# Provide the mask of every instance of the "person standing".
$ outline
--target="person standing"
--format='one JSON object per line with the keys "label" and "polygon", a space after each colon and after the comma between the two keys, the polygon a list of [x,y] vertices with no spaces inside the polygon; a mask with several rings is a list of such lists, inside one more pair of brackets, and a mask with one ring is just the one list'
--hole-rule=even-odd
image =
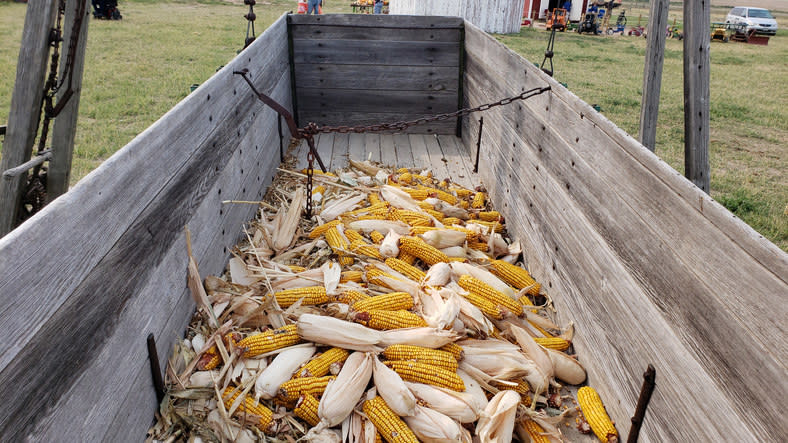
{"label": "person standing", "polygon": [[308,5],[307,14],[314,14],[316,15],[320,13],[319,8],[321,1],[322,0],[308,0]]}
{"label": "person standing", "polygon": [[373,13],[376,14],[382,14],[383,4],[383,0],[375,0],[374,5]]}

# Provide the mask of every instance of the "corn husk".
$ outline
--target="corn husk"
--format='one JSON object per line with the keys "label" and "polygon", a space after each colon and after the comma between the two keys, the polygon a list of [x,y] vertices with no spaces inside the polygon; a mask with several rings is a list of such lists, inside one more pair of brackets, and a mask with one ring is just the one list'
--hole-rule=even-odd
{"label": "corn husk", "polygon": [[466,389],[463,398],[467,400],[468,404],[479,414],[487,407],[488,401],[486,394],[478,380],[470,375],[468,372],[460,368],[457,373],[463,381]]}
{"label": "corn husk", "polygon": [[525,357],[520,351],[519,347],[508,342],[494,339],[485,340],[464,340],[458,343],[462,346],[465,353],[463,363],[482,371],[496,381],[507,381],[525,378],[537,394],[548,388],[549,380],[540,370],[534,362]]}
{"label": "corn husk", "polygon": [[386,258],[398,257],[399,253],[399,240],[402,236],[397,231],[391,230],[386,235],[384,239],[381,243],[379,250],[381,255]]}
{"label": "corn husk", "polygon": [[349,159],[350,166],[359,170],[365,174],[371,177],[376,177],[377,173],[381,171],[381,169],[373,164],[368,160],[360,161]]}
{"label": "corn husk", "polygon": [[341,214],[352,210],[358,207],[358,204],[367,197],[363,194],[351,194],[337,199],[331,200],[331,202],[325,205],[323,210],[320,213],[320,217],[327,222],[334,220]]}
{"label": "corn husk", "polygon": [[471,394],[462,391],[462,393],[425,384],[409,382],[406,381],[405,384],[415,397],[429,407],[462,423],[471,423],[477,420],[481,409]]}
{"label": "corn husk", "polygon": [[469,433],[456,422],[449,417],[435,410],[423,406],[417,405],[413,416],[402,417],[408,426],[420,440],[425,443],[451,443],[456,442],[471,443],[471,437]]}
{"label": "corn husk", "polygon": [[341,278],[341,266],[337,263],[331,262],[327,262],[322,265],[320,269],[323,275],[323,284],[328,295],[334,295],[338,293],[337,289]]}
{"label": "corn husk", "polygon": [[384,200],[389,202],[393,206],[400,209],[404,209],[413,211],[423,213],[417,201],[412,198],[409,194],[393,186],[387,185],[381,186],[381,196]]}
{"label": "corn husk", "polygon": [[325,316],[310,314],[303,314],[298,318],[297,327],[299,336],[304,340],[345,349],[368,352],[381,352],[382,348],[377,345],[383,341],[383,333],[379,331],[351,322]]}
{"label": "corn husk", "polygon": [[517,407],[521,399],[519,394],[511,390],[503,390],[496,394],[489,402],[487,406],[481,414],[476,429],[476,434],[482,442],[499,443],[511,443],[514,430]]}
{"label": "corn husk", "polygon": [[418,328],[406,328],[386,331],[382,331],[382,337],[378,344],[384,348],[396,344],[412,345],[426,347],[435,349],[457,340],[461,336],[455,332],[426,327]]}
{"label": "corn husk", "polygon": [[426,274],[426,278],[424,282],[424,286],[434,286],[438,287],[445,286],[451,280],[451,267],[447,263],[439,262],[430,267]]}
{"label": "corn husk", "polygon": [[233,283],[245,286],[250,286],[258,280],[253,278],[248,271],[246,264],[240,257],[232,257],[229,262],[230,275]]}
{"label": "corn husk", "polygon": [[[290,246],[295,241],[295,232],[298,226],[298,220],[305,203],[305,192],[302,187],[298,187],[294,192],[290,206],[285,216],[279,219],[273,231],[272,240],[273,249],[278,253],[282,252]],[[280,213],[284,208],[283,206]]]}
{"label": "corn husk", "polygon": [[400,416],[413,416],[415,413],[416,399],[397,372],[389,368],[376,358],[373,358],[374,363],[373,370],[373,375],[375,386],[379,395],[383,398],[388,406],[396,413]]}
{"label": "corn husk", "polygon": [[371,353],[354,352],[348,357],[336,379],[329,383],[319,403],[318,414],[324,427],[332,427],[341,423],[352,411],[366,389],[373,372],[373,361],[374,357]]}
{"label": "corn husk", "polygon": [[438,249],[442,249],[456,246],[460,246],[464,244],[466,240],[466,234],[463,232],[451,229],[434,229],[426,232],[420,236],[426,243]]}
{"label": "corn husk", "polygon": [[509,330],[514,337],[518,344],[529,359],[534,362],[544,376],[549,380],[554,377],[554,366],[549,355],[548,356],[547,350],[535,342],[534,338],[523,329],[514,325],[510,325]]}
{"label": "corn husk", "polygon": [[586,372],[583,366],[575,359],[561,352],[549,349],[546,350],[553,365],[555,377],[571,385],[577,385],[583,383],[586,378]]}
{"label": "corn husk", "polygon": [[469,219],[469,215],[468,211],[459,207],[450,204],[444,201],[437,198],[429,198],[425,200],[425,201],[433,205],[434,209],[443,213],[448,217],[455,217],[460,219],[465,220]]}
{"label": "corn husk", "polygon": [[240,443],[253,443],[257,441],[255,434],[248,429],[245,429],[231,421],[223,418],[218,409],[213,409],[207,416],[206,421],[209,427],[213,430],[216,435],[223,437],[224,440]]}
{"label": "corn husk", "polygon": [[356,220],[358,221],[353,221],[348,224],[350,228],[367,234],[373,231],[377,231],[385,235],[390,232],[393,231],[400,235],[407,235],[410,231],[410,227],[406,224],[400,221],[378,220]]}
{"label": "corn husk", "polygon": [[441,249],[439,250],[449,257],[453,257],[466,258],[468,257],[468,250],[463,246],[455,246]]}
{"label": "corn husk", "polygon": [[280,385],[291,378],[294,372],[304,363],[309,360],[316,351],[315,346],[310,346],[296,345],[278,353],[271,363],[265,369],[255,382],[255,398],[272,399],[277,395]]}

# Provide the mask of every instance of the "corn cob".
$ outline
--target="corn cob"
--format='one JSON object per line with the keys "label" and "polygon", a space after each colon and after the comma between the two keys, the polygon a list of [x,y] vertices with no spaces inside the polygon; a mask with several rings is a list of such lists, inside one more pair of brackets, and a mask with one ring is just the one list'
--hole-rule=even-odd
{"label": "corn cob", "polygon": [[498,305],[484,297],[472,291],[468,291],[463,297],[479,309],[487,316],[493,319],[499,320],[503,320],[503,312]]}
{"label": "corn cob", "polygon": [[303,377],[293,378],[280,385],[279,390],[279,398],[288,401],[296,401],[301,394],[309,394],[318,397],[324,392],[329,381],[337,378],[333,376],[323,376],[321,377]]}
{"label": "corn cob", "polygon": [[336,299],[341,303],[351,305],[360,300],[371,298],[370,296],[362,292],[353,290],[346,290],[341,293]]}
{"label": "corn cob", "polygon": [[501,306],[518,316],[522,315],[523,311],[522,305],[508,296],[495,289],[482,281],[468,275],[462,275],[458,282],[461,287],[469,292],[474,293],[488,300],[497,306]]}
{"label": "corn cob", "polygon": [[407,426],[403,420],[395,413],[391,409],[379,395],[371,399],[365,401],[363,407],[364,412],[384,439],[389,443],[418,443],[419,441],[415,435]]}
{"label": "corn cob", "polygon": [[299,398],[293,411],[295,416],[303,420],[313,427],[317,425],[320,421],[318,414],[319,401],[313,396],[309,394],[302,394]]}
{"label": "corn cob", "polygon": [[326,188],[322,185],[318,185],[312,189],[312,194],[320,193],[321,194],[325,194],[325,190]]}
{"label": "corn cob", "polygon": [[424,327],[428,326],[425,320],[419,315],[406,310],[371,310],[360,312],[356,316],[356,320],[365,326],[378,330],[386,330],[417,327]]}
{"label": "corn cob", "polygon": [[457,194],[457,196],[463,199],[470,197],[474,192],[465,188],[459,187],[454,187],[450,188],[451,191]]}
{"label": "corn cob", "polygon": [[444,369],[433,365],[411,361],[384,361],[384,363],[399,374],[404,380],[414,382],[427,384],[442,387],[460,392],[465,391],[465,386],[463,381],[456,372]]}
{"label": "corn cob", "polygon": [[345,229],[344,234],[348,241],[352,243],[352,242],[357,241],[366,242],[364,237],[357,231],[352,229]]}
{"label": "corn cob", "polygon": [[570,342],[562,338],[558,337],[536,337],[534,340],[543,347],[559,351],[564,351],[570,347]]}
{"label": "corn cob", "polygon": [[366,273],[367,281],[371,284],[373,284],[391,289],[393,289],[384,281],[379,277],[385,277],[397,280],[402,280],[375,267],[368,267]]}
{"label": "corn cob", "polygon": [[458,361],[462,360],[464,356],[464,352],[461,346],[455,343],[449,343],[438,349],[448,352],[453,355],[456,360]]}
{"label": "corn cob", "polygon": [[335,347],[326,351],[309,361],[297,371],[296,376],[301,377],[322,377],[329,373],[330,368],[332,364],[344,362],[349,357],[349,352],[344,349]]}
{"label": "corn cob", "polygon": [[450,182],[448,179],[444,179],[439,182],[437,186],[440,188],[448,188]]}
{"label": "corn cob", "polygon": [[528,272],[528,271],[520,267],[501,260],[492,260],[490,271],[494,274],[502,279],[507,283],[518,289],[530,288],[526,293],[533,295],[538,295],[541,285],[532,278]]}
{"label": "corn cob", "polygon": [[450,204],[451,205],[455,205],[457,202],[457,197],[445,191],[438,189],[422,186],[418,188],[427,190],[431,193],[435,194],[437,198]]}
{"label": "corn cob", "polygon": [[475,209],[479,209],[484,207],[485,199],[485,194],[482,192],[476,192],[471,203],[471,207]]}
{"label": "corn cob", "polygon": [[532,420],[526,419],[522,421],[522,425],[525,430],[530,438],[532,443],[549,443],[552,441],[544,435],[545,433],[544,429],[538,424]]}
{"label": "corn cob", "polygon": [[287,308],[303,298],[302,305],[317,305],[329,302],[325,287],[321,286],[311,286],[313,287],[294,288],[276,292],[274,295],[281,308]]}
{"label": "corn cob", "polygon": [[216,368],[222,361],[222,359],[215,347],[212,347],[201,356],[198,362],[197,366],[198,370],[207,371]]}
{"label": "corn cob", "polygon": [[382,203],[372,204],[369,206],[350,211],[343,213],[342,216],[347,217],[351,217],[375,211],[382,210],[386,210],[390,205],[386,202],[380,202]]}
{"label": "corn cob", "polygon": [[431,365],[455,372],[457,371],[458,365],[457,359],[450,353],[446,351],[439,350],[417,346],[396,344],[389,346],[384,350],[383,354],[386,359],[392,361],[406,360],[419,362]]}
{"label": "corn cob", "polygon": [[389,220],[388,216],[387,215],[387,211],[386,213],[375,211],[374,212],[366,215],[359,216],[355,219],[360,220]]}
{"label": "corn cob", "polygon": [[379,244],[382,242],[385,237],[384,235],[377,231],[373,231],[369,234],[370,238],[374,243]]}
{"label": "corn cob", "polygon": [[501,218],[501,214],[497,211],[482,211],[477,214],[479,220],[490,222],[500,222]]}
{"label": "corn cob", "polygon": [[479,220],[474,220],[473,223],[475,223],[485,227],[490,231],[495,231],[493,232],[499,233],[503,232],[504,228],[504,225],[498,222],[490,222]]}
{"label": "corn cob", "polygon": [[432,226],[432,221],[428,216],[414,211],[394,209],[389,214],[390,219],[404,222],[412,226]]}
{"label": "corn cob", "polygon": [[410,234],[414,236],[423,234],[428,231],[439,229],[439,228],[432,226],[414,226],[410,228]]}
{"label": "corn cob", "polygon": [[338,220],[334,220],[329,222],[322,225],[316,226],[309,234],[309,239],[314,239],[318,237],[331,228],[338,226],[341,222]]}
{"label": "corn cob", "polygon": [[412,182],[413,177],[411,173],[406,170],[399,175],[398,180],[398,181],[402,183],[409,184]]}
{"label": "corn cob", "polygon": [[468,242],[468,248],[481,251],[483,252],[487,252],[489,248],[487,243],[483,242],[475,241],[471,242]]}
{"label": "corn cob", "polygon": [[463,221],[458,218],[454,217],[445,217],[442,221],[443,224],[448,228],[453,228],[453,225],[461,225]]}
{"label": "corn cob", "polygon": [[418,206],[422,209],[425,210],[433,210],[435,209],[433,205],[425,201],[417,201]]}
{"label": "corn cob", "polygon": [[335,253],[339,254],[344,251],[348,250],[349,244],[346,238],[341,234],[336,226],[332,226],[325,230],[324,234],[327,244],[333,249]]}
{"label": "corn cob", "polygon": [[407,193],[415,200],[419,201],[424,200],[430,196],[430,192],[425,189],[418,189],[406,188],[404,187],[400,189]]}
{"label": "corn cob", "polygon": [[413,255],[406,252],[404,252],[400,250],[400,254],[396,257],[401,261],[409,265],[413,265],[415,263],[416,257]]}
{"label": "corn cob", "polygon": [[445,216],[442,212],[432,209],[424,209],[424,211],[428,214],[429,214],[438,220],[441,221],[445,218]]}
{"label": "corn cob", "polygon": [[[250,414],[259,417],[255,424],[258,428],[264,432],[270,432],[273,419],[273,412],[266,407],[250,397],[246,396],[237,408],[235,415],[243,417]],[[222,398],[225,408],[229,410],[242,391],[232,387],[226,387],[223,393]]]}
{"label": "corn cob", "polygon": [[367,243],[363,240],[356,240],[351,242],[350,247],[350,251],[358,254],[363,255],[374,258],[379,260],[383,259],[377,247],[374,246]]}
{"label": "corn cob", "polygon": [[253,357],[279,349],[294,345],[301,341],[297,333],[295,324],[291,324],[280,328],[271,330],[258,334],[248,336],[238,342],[237,347],[246,349],[242,357],[248,358]]}
{"label": "corn cob", "polygon": [[373,205],[384,203],[381,199],[379,195],[376,193],[371,193],[369,194],[368,194],[367,198],[370,204]]}
{"label": "corn cob", "polygon": [[397,258],[389,258],[385,260],[385,264],[394,270],[417,282],[419,282],[426,277],[426,273],[415,267]]}
{"label": "corn cob", "polygon": [[439,262],[448,262],[448,256],[439,250],[425,243],[424,241],[417,237],[402,237],[400,240],[400,248],[401,250],[418,258],[428,265],[431,266]]}
{"label": "corn cob", "polygon": [[[329,172],[324,172],[320,170],[317,170],[313,169],[313,174],[323,175],[332,177],[336,177],[335,173]],[[302,175],[303,174],[307,174],[309,169],[305,168],[301,170]]]}
{"label": "corn cob", "polygon": [[351,282],[361,283],[363,279],[363,272],[356,270],[352,270],[350,271],[345,271],[341,273],[340,278],[340,283],[344,283]]}
{"label": "corn cob", "polygon": [[375,310],[410,310],[414,305],[413,297],[409,294],[405,292],[394,292],[391,293],[380,295],[355,302],[352,307],[355,311],[360,312]]}
{"label": "corn cob", "polygon": [[463,209],[469,209],[470,205],[469,201],[467,200],[461,200],[458,206]]}
{"label": "corn cob", "polygon": [[409,169],[404,167],[403,167],[396,169],[396,173],[399,174],[409,173]]}
{"label": "corn cob", "polygon": [[600,441],[605,442],[609,442],[613,438],[617,439],[618,435],[616,428],[610,419],[598,394],[591,386],[583,386],[577,392],[578,402],[585,418]]}

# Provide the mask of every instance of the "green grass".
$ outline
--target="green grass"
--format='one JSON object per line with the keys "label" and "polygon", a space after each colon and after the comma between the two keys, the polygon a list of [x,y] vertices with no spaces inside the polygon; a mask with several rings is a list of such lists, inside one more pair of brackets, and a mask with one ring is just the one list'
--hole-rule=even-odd
{"label": "green grass", "polygon": [[[150,125],[189,93],[189,85],[203,82],[233,57],[243,44],[247,23],[243,16],[248,8],[239,0],[233,3],[211,0],[195,1],[177,0],[164,3],[153,0],[129,0],[118,5],[125,19],[117,22],[90,20],[85,70],[72,175],[72,185]],[[710,137],[711,195],[784,250],[788,250],[788,151],[788,110],[788,12],[772,11],[784,29],[765,46],[712,42]],[[627,132],[637,136],[646,39],[626,36],[605,37],[560,33],[555,42],[555,77],[583,100],[601,106],[602,113]],[[682,41],[667,39],[656,153],[677,170],[683,171],[683,142]],[[0,124],[7,122],[26,5],[0,0],[0,113]],[[520,34],[495,37],[533,62],[541,63],[549,34],[543,30],[524,28]],[[262,0],[255,7],[258,34],[284,12],[297,8],[294,0]],[[648,8],[645,2],[627,2],[628,25],[647,22]],[[327,0],[326,12],[350,12],[346,2]],[[672,3],[669,18],[680,27],[681,5]],[[712,21],[720,21],[730,8],[712,7]]]}

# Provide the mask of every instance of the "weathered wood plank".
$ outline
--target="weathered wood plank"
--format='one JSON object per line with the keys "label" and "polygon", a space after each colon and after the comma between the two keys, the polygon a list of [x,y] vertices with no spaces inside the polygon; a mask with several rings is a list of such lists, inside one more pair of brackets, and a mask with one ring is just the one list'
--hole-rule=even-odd
{"label": "weathered wood plank", "polygon": [[[332,111],[333,110],[319,111],[306,110],[299,113],[300,118],[305,122],[313,122],[321,126],[365,126],[416,120],[423,117],[429,117],[434,114],[428,113],[398,113],[376,112]],[[407,128],[401,132],[410,133],[418,133],[454,134],[456,127],[454,120],[450,121],[439,121],[421,124]]]}
{"label": "weathered wood plank", "polygon": [[[334,138],[334,134],[318,134],[315,139],[315,146],[324,164],[328,171],[332,170],[332,158]],[[319,170],[319,165],[316,158],[313,167]]]}
{"label": "weathered wood plank", "polygon": [[710,192],[709,142],[710,138],[709,126],[710,120],[710,41],[708,33],[710,26],[710,2],[684,2],[684,129],[685,151],[685,176],[706,193]]}
{"label": "weathered wood plank", "polygon": [[[639,134],[638,138],[643,145],[653,152],[655,151],[659,103],[666,34],[661,32],[651,33],[647,36],[646,55],[644,69]],[[658,0],[651,3],[648,29],[666,29],[667,25],[669,0]]]}
{"label": "weathered wood plank", "polygon": [[381,134],[380,139],[381,163],[385,166],[393,167],[397,166],[397,154],[392,135],[388,134]]}
{"label": "weathered wood plank", "polygon": [[297,73],[296,80],[296,86],[298,90],[305,88],[313,88],[330,89],[328,88],[402,91],[440,91],[457,93],[458,87],[458,69],[454,67],[420,66],[362,65],[297,64],[295,68]]}
{"label": "weathered wood plank", "polygon": [[459,42],[397,42],[350,40],[326,40],[294,39],[294,62],[298,64],[307,63],[338,64],[394,65],[401,64],[406,60],[408,65],[419,66],[435,66],[458,67]]}
{"label": "weathered wood plank", "polygon": [[392,135],[397,157],[397,167],[411,168],[415,165],[414,158],[408,135],[399,133]]}
{"label": "weathered wood plank", "polygon": [[437,135],[426,136],[425,134],[424,139],[426,150],[429,156],[431,168],[433,172],[433,176],[439,180],[450,177],[454,174],[449,170],[447,161],[444,156],[439,143]]}
{"label": "weathered wood plank", "polygon": [[412,28],[359,26],[351,25],[341,25],[335,26],[323,24],[317,25],[298,25],[293,27],[293,37],[297,39],[329,39],[362,40],[403,41],[429,41],[456,42],[460,40],[460,26],[449,28]]}
{"label": "weathered wood plank", "polygon": [[299,105],[299,112],[302,116],[311,111],[383,112],[395,114],[433,114],[450,112],[457,109],[457,93],[445,92],[433,92],[425,93],[417,91],[408,91],[349,89],[313,89],[303,88],[297,92],[297,98]]}
{"label": "weathered wood plank", "polygon": [[452,180],[464,187],[472,189],[475,184],[478,184],[479,180],[476,173],[474,175],[472,166],[468,168],[469,157],[464,153],[464,149],[458,147],[457,136],[447,135],[439,135],[438,140],[443,156],[447,161],[447,165],[451,174]]}
{"label": "weathered wood plank", "polygon": [[358,133],[350,133],[349,136],[349,158],[355,161],[363,161],[368,159],[368,153],[367,148],[365,145],[364,134]]}
{"label": "weathered wood plank", "polygon": [[[565,194],[572,196],[572,200],[581,207],[584,215],[597,231],[602,232],[607,243],[615,252],[616,261],[622,259],[628,269],[642,269],[638,274],[637,284],[631,290],[648,295],[648,302],[668,313],[666,318],[673,324],[673,330],[682,331],[681,341],[684,346],[695,355],[694,359],[703,366],[706,373],[713,374],[712,383],[723,386],[719,388],[725,391],[728,383],[735,385],[736,381],[719,382],[721,375],[724,379],[725,374],[718,374],[713,360],[703,355],[709,350],[701,348],[709,345],[726,356],[721,358],[727,362],[738,357],[733,356],[721,345],[710,345],[715,338],[704,338],[707,332],[700,330],[707,327],[716,328],[717,336],[729,336],[725,333],[720,333],[720,328],[724,329],[728,327],[724,316],[739,315],[738,307],[734,308],[720,305],[721,301],[714,298],[720,296],[704,286],[710,285],[714,286],[715,277],[707,279],[700,287],[697,283],[691,283],[699,292],[688,290],[696,297],[705,297],[706,301],[722,307],[712,313],[704,312],[707,321],[700,321],[705,325],[715,325],[700,328],[685,318],[675,316],[679,312],[690,313],[698,301],[694,301],[691,307],[686,300],[673,300],[677,307],[672,306],[663,298],[667,294],[670,299],[674,294],[678,297],[688,291],[686,282],[704,278],[686,271],[694,266],[684,260],[698,254],[678,246],[682,251],[654,250],[653,246],[654,242],[642,239],[650,230],[642,227],[644,221],[640,217],[649,218],[643,211],[653,212],[652,219],[664,219],[658,211],[666,211],[665,207],[648,209],[641,207],[632,210],[632,220],[624,221],[628,216],[627,210],[621,210],[635,204],[644,204],[649,201],[648,206],[666,199],[674,204],[667,208],[667,212],[675,215],[680,218],[675,224],[687,223],[686,217],[693,214],[676,214],[675,199],[679,200],[678,208],[682,208],[682,196],[668,193],[663,197],[657,196],[654,190],[666,185],[661,182],[670,181],[675,174],[662,174],[655,176],[645,171],[631,171],[627,168],[611,168],[610,165],[627,164],[631,167],[646,169],[639,162],[640,158],[632,156],[628,151],[637,150],[631,139],[622,141],[610,123],[596,117],[587,105],[577,107],[579,100],[570,94],[565,94],[563,90],[555,88],[551,97],[542,97],[526,103],[527,112],[520,109],[511,108],[506,112],[500,109],[490,111],[495,116],[493,125],[502,125],[499,121],[503,118],[508,129],[500,126],[491,132],[503,134],[499,140],[490,140],[504,149],[514,148],[519,143],[504,140],[503,135],[514,132],[520,133],[524,140],[531,140],[525,146],[535,151],[535,167],[541,167],[541,171],[535,168],[531,174],[516,170],[513,176],[517,178],[526,178],[532,175],[538,176],[546,170],[555,175],[555,180],[567,184]],[[496,43],[479,33],[468,39],[469,54],[468,73],[470,80],[469,89],[471,94],[476,94],[472,103],[483,103],[502,91],[496,92],[496,86],[506,84],[507,73],[515,72],[524,68],[529,69],[529,64],[523,60],[517,68],[515,60],[520,58],[502,50],[494,51]],[[561,221],[552,219],[562,211],[550,211],[539,206],[539,211],[534,210],[530,217],[543,217],[543,213],[552,216],[545,222],[531,226],[532,221],[524,228],[537,230],[541,232]],[[650,182],[636,187],[638,195],[621,196],[626,204],[614,205],[610,202],[611,190],[627,193],[632,187],[614,185],[621,183],[640,183],[646,177],[645,181]],[[549,244],[544,247],[539,244],[546,242],[547,238],[540,240],[540,235],[536,234],[535,247],[544,251],[539,259],[550,260],[552,253]],[[660,274],[664,273],[665,279],[676,279],[676,273],[682,276],[678,280],[658,283],[659,275],[650,275],[646,269],[653,270],[653,263],[661,263]],[[721,417],[725,416],[726,408],[735,407],[740,417],[748,414],[739,407],[727,404],[712,413]],[[594,174],[601,172],[609,176],[610,183],[589,184],[588,180],[594,180]],[[548,278],[555,273],[555,268],[551,272],[548,266],[543,266],[538,274]],[[530,207],[540,194],[535,192],[529,196],[531,203],[518,205],[518,209]],[[568,153],[552,152],[558,147],[571,145],[574,150]],[[484,65],[474,72],[474,57],[485,60]],[[655,234],[665,239],[677,236],[675,232],[659,232]],[[629,149],[599,149],[612,143],[621,143],[620,147],[624,147]],[[760,431],[761,426],[754,417],[748,417],[751,426]],[[577,303],[576,297],[561,297],[561,303]],[[611,214],[601,215],[606,205],[615,208],[615,212]],[[515,164],[515,156],[522,160],[522,151],[516,151],[519,153],[505,160]],[[587,176],[575,171],[587,162]],[[594,192],[605,196],[605,200],[594,202]],[[776,282],[775,289],[785,291],[783,282]],[[577,111],[588,112],[585,119],[577,117]],[[520,85],[510,85],[507,92],[517,91]],[[538,73],[536,78],[527,75],[532,81],[529,87],[535,86],[532,80],[538,80],[542,76]],[[725,242],[710,240],[719,245],[724,245],[729,241],[724,234]],[[604,271],[596,275],[605,275],[607,279],[613,272]],[[675,267],[669,271],[663,268],[663,263]],[[695,331],[687,332],[686,324],[691,324]],[[515,186],[529,192],[531,186]],[[646,290],[636,288],[644,286],[643,278],[647,279]],[[604,158],[610,154],[616,154],[621,158]],[[729,290],[723,283],[721,292],[723,294]],[[642,241],[642,247],[635,246],[637,253],[630,249]],[[727,320],[731,324],[751,324],[734,321]],[[735,340],[743,340],[742,331],[738,331],[739,337]],[[585,280],[576,276],[572,278],[576,282]],[[697,243],[693,246],[687,245],[686,249],[698,248]],[[780,366],[770,366],[767,372],[774,370]],[[672,242],[662,240],[673,247],[678,247]],[[485,161],[486,149],[483,149],[482,161]],[[616,361],[619,357],[618,351],[613,351]],[[620,229],[629,232],[625,234],[615,232]],[[699,230],[701,235],[706,235],[708,230]],[[594,345],[594,356],[598,356],[596,345]],[[742,358],[737,364],[741,366],[746,358]],[[703,214],[694,213],[696,217],[703,218]],[[735,266],[734,261],[723,267]],[[670,416],[671,411],[659,411]],[[638,373],[643,369],[630,368]],[[539,81],[549,81],[554,84],[550,79],[544,78]],[[597,136],[607,140],[593,140]],[[700,240],[699,244],[705,244],[708,240]],[[762,278],[764,271],[756,271]],[[509,198],[504,196],[504,207]],[[661,286],[667,288],[662,290],[654,289]],[[745,340],[740,346],[748,347]],[[632,178],[628,174],[637,175],[637,179]],[[706,395],[719,395],[717,391]],[[652,408],[650,406],[650,415],[655,414]],[[540,164],[548,158],[551,162]],[[622,243],[616,244],[618,238],[622,239]],[[672,285],[676,289],[665,290]],[[731,370],[728,365],[719,366]],[[712,431],[699,431],[700,433],[709,432],[708,437]],[[614,341],[617,347],[623,344]],[[676,256],[681,257],[682,261],[677,261]],[[767,290],[766,295],[775,293]],[[487,133],[487,122],[485,122],[485,132]],[[624,226],[609,227],[612,224]],[[528,127],[520,128],[520,123]],[[761,419],[761,424],[769,421]],[[785,430],[777,430],[777,435]],[[631,227],[641,225],[639,229]],[[594,116],[593,121],[587,117]],[[727,299],[721,303],[728,304]],[[641,258],[633,257],[639,254]],[[534,121],[533,116],[539,117]],[[742,260],[749,261],[742,256]],[[605,389],[612,389],[609,385]],[[573,111],[575,116],[571,119]],[[740,349],[737,345],[732,347]],[[742,307],[745,311],[749,308]],[[492,72],[494,76],[489,78]],[[689,223],[694,226],[695,222]],[[659,315],[665,316],[664,312]],[[580,121],[579,125],[574,123]],[[540,202],[546,204],[551,202]],[[645,339],[649,339],[647,334]]]}
{"label": "weathered wood plank", "polygon": [[426,143],[424,139],[426,136],[422,134],[408,134],[409,141],[412,151],[415,167],[421,170],[431,168],[429,153],[427,152]]}
{"label": "weathered wood plank", "polygon": [[291,15],[291,20],[294,25],[310,25],[319,24],[329,26],[347,26],[355,28],[359,27],[378,28],[421,29],[427,28],[432,29],[446,29],[461,28],[464,23],[463,19],[456,17],[426,17],[418,15],[409,16],[405,15],[369,15],[347,14],[330,14],[328,15],[315,16],[301,15]]}
{"label": "weathered wood plank", "polygon": [[[40,119],[41,103],[44,94],[43,89],[48,66],[49,48],[49,31],[54,25],[57,6],[54,2],[33,2],[27,7],[14,89],[3,146],[3,154],[0,160],[0,173],[24,163],[30,159]],[[25,174],[10,179],[0,178],[0,238],[15,228],[22,188],[26,179]]]}
{"label": "weathered wood plank", "polygon": [[365,148],[368,153],[371,154],[371,157],[367,156],[364,158],[376,162],[382,162],[381,149],[381,145],[380,134],[374,133],[365,133],[364,138]]}
{"label": "weathered wood plank", "polygon": [[[60,79],[64,79],[64,70],[70,57],[73,65],[72,78],[67,81],[71,86],[73,94],[54,122],[52,129],[52,147],[53,157],[48,166],[47,177],[47,200],[51,201],[68,190],[69,185],[76,128],[81,90],[88,26],[90,19],[91,9],[89,0],[72,0],[67,3],[64,19],[65,26],[62,45],[66,52],[74,29],[74,18],[81,3],[82,9],[82,19],[79,31],[78,42],[73,55],[67,55],[62,58],[59,70]],[[62,99],[67,90],[67,86],[58,92],[57,103]]]}
{"label": "weathered wood plank", "polygon": [[338,133],[334,135],[332,159],[332,169],[344,168],[348,165],[349,145],[349,134],[345,133]]}

